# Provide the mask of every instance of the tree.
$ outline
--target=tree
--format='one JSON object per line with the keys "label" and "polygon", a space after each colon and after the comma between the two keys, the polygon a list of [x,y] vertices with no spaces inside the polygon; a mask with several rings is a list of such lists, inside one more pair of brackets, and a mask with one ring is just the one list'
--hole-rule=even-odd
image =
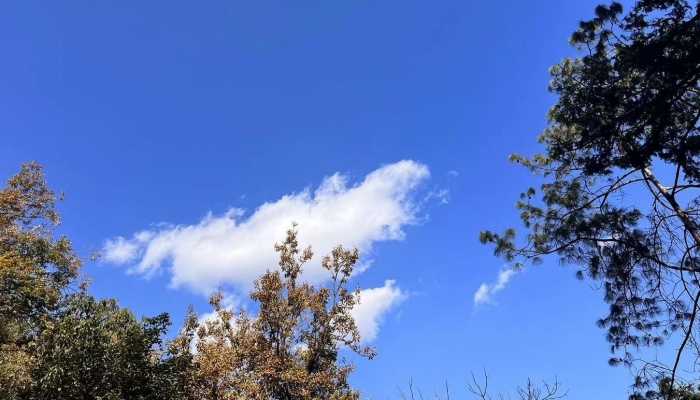
{"label": "tree", "polygon": [[700,386],[691,384],[672,385],[671,377],[664,377],[659,380],[656,390],[650,390],[642,395],[637,396],[638,399],[643,400],[663,400],[667,399],[686,400],[700,400]]}
{"label": "tree", "polygon": [[20,172],[9,180],[6,188],[0,190],[0,385],[3,389],[0,394],[0,398],[14,399],[29,387],[31,380],[30,371],[35,360],[31,350],[51,313],[58,306],[63,291],[77,275],[80,262],[73,252],[70,241],[66,237],[54,238],[54,230],[60,220],[55,208],[56,197],[46,184],[42,169],[37,163],[30,163],[22,166]]}
{"label": "tree", "polygon": [[268,272],[257,281],[250,297],[259,304],[259,313],[254,318],[242,312],[235,315],[222,304],[220,293],[211,298],[216,317],[200,322],[191,310],[180,334],[167,345],[162,341],[170,322],[167,313],[139,321],[129,310],[120,308],[115,300],[98,300],[87,294],[87,285],[80,285],[79,291],[71,291],[80,263],[67,238],[53,236],[59,217],[55,209],[55,195],[47,186],[40,165],[30,162],[0,192],[0,389],[0,399],[193,399],[358,399],[358,394],[347,382],[353,367],[339,356],[343,346],[370,359],[374,354],[372,349],[361,346],[359,333],[350,312],[358,300],[358,293],[348,290],[348,282],[359,256],[357,251],[336,247],[321,263],[331,276],[330,286],[318,288],[299,280],[303,265],[313,257],[311,249],[300,250],[294,229],[289,230],[286,241],[274,247],[280,254],[279,271]]}
{"label": "tree", "polygon": [[174,344],[179,355],[194,347],[191,398],[218,400],[223,399],[333,399],[337,400],[358,399],[358,394],[349,386],[348,377],[354,367],[342,362],[339,353],[342,345],[368,358],[374,357],[374,350],[360,345],[360,337],[350,312],[358,300],[358,293],[348,290],[347,285],[358,258],[358,250],[346,250],[339,246],[323,259],[321,264],[331,275],[330,286],[318,288],[299,280],[303,265],[311,259],[313,254],[310,248],[300,250],[295,228],[288,230],[285,242],[274,247],[280,256],[279,271],[269,271],[256,281],[251,297],[259,305],[259,314],[254,318],[241,311],[236,314],[222,305],[222,294],[216,294],[210,299],[216,316],[198,323],[192,312],[185,328]]}
{"label": "tree", "polygon": [[[515,391],[515,398],[522,400],[560,400],[566,398],[568,394],[563,388],[560,382],[556,378],[550,382],[544,381],[539,385],[528,378],[524,386],[518,386]],[[485,370],[484,375],[482,380],[477,379],[473,372],[471,375],[471,382],[468,382],[466,386],[467,391],[475,398],[479,400],[500,400],[511,399],[511,395],[500,393],[493,395],[489,387],[489,377]],[[403,400],[422,400],[425,398],[422,391],[418,388],[414,388],[413,380],[409,380],[408,389],[406,392],[399,388],[399,397]],[[453,395],[453,391],[446,380],[443,393],[436,393],[430,398],[450,400]]]}
{"label": "tree", "polygon": [[[610,304],[609,313],[598,322],[605,329],[614,355],[610,363],[638,367],[635,389],[639,393],[652,383],[668,377],[668,398],[672,397],[683,353],[690,349],[698,356],[696,318],[700,300],[699,272],[700,218],[700,130],[698,126],[700,114],[700,7],[681,0],[639,0],[625,16],[619,3],[597,6],[594,19],[582,22],[570,40],[582,54],[578,58],[565,60],[552,68],[551,89],[559,98],[549,114],[550,125],[539,138],[546,151],[531,158],[512,156],[513,161],[524,165],[542,179],[540,199],[533,187],[522,194],[517,206],[527,233],[524,239],[517,239],[513,228],[504,233],[482,232],[480,241],[495,245],[495,253],[514,263],[516,269],[526,262],[538,262],[545,255],[556,255],[561,261],[580,267],[578,275],[602,282],[605,301]],[[678,350],[669,362],[638,359],[640,347],[662,345],[675,331],[680,333]]]}
{"label": "tree", "polygon": [[84,292],[66,298],[57,316],[51,320],[37,341],[36,364],[32,372],[32,383],[30,399],[177,399],[182,390],[177,387],[177,371],[174,360],[164,358],[165,352],[162,345],[162,338],[170,323],[168,315],[164,314],[138,321],[130,311],[119,307],[115,300],[97,300]]}
{"label": "tree", "polygon": [[162,338],[169,324],[169,316],[164,314],[138,322],[129,310],[119,308],[114,300],[97,300],[87,294],[84,284],[76,294],[69,294],[81,264],[66,237],[55,237],[54,231],[60,220],[55,208],[56,196],[47,186],[41,166],[35,163],[22,165],[20,172],[9,180],[6,188],[0,190],[0,399],[75,399],[79,398],[126,399],[182,399],[191,359],[163,351]]}
{"label": "tree", "polygon": [[[556,378],[551,383],[546,381],[539,385],[535,384],[529,377],[525,385],[517,387],[516,391],[518,400],[559,400],[567,397],[567,392],[562,390],[561,384]],[[496,398],[489,393],[489,378],[485,371],[483,382],[479,382],[472,372],[471,378],[472,382],[467,385],[468,391],[478,399],[483,400],[506,399],[501,393]]]}

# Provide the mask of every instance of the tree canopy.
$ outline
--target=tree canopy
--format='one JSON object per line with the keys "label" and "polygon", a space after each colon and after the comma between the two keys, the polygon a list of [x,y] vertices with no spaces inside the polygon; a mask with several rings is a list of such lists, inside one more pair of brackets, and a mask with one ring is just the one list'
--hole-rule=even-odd
{"label": "tree canopy", "polygon": [[259,312],[255,317],[243,312],[235,313],[222,305],[222,296],[219,292],[211,297],[215,315],[198,323],[193,313],[176,344],[185,352],[194,347],[193,361],[196,366],[191,386],[196,398],[215,400],[252,399],[329,399],[342,400],[357,399],[360,395],[349,385],[348,378],[354,366],[343,362],[340,355],[341,345],[369,359],[375,355],[372,349],[361,345],[359,333],[350,312],[358,300],[358,292],[349,291],[347,285],[359,256],[357,250],[347,250],[339,246],[321,260],[322,265],[329,273],[331,280],[330,285],[318,288],[301,281],[302,266],[313,258],[312,248],[300,249],[296,229],[288,230],[285,242],[274,247],[279,254],[279,270],[269,271],[257,280],[250,297],[259,307]]}
{"label": "tree canopy", "polygon": [[69,240],[65,237],[54,238],[54,230],[60,221],[55,205],[56,197],[46,184],[41,167],[34,162],[23,166],[18,174],[8,180],[7,186],[0,191],[0,387],[4,388],[0,398],[13,398],[28,388],[31,382],[31,370],[35,360],[32,349],[36,339],[44,329],[53,312],[59,305],[63,292],[77,275],[80,261],[73,251]]}
{"label": "tree canopy", "polygon": [[[668,386],[673,387],[684,350],[697,347],[695,321],[700,299],[699,272],[700,218],[700,127],[700,27],[699,6],[680,0],[640,0],[625,14],[620,3],[597,6],[594,19],[581,22],[570,42],[581,52],[579,57],[567,59],[552,68],[550,90],[559,97],[549,114],[549,125],[540,138],[545,152],[529,158],[516,155],[511,158],[538,175],[542,181],[539,191],[532,187],[522,194],[517,206],[527,233],[521,240],[512,228],[502,233],[482,232],[481,241],[495,245],[496,254],[513,262],[516,268],[527,262],[539,262],[545,255],[556,255],[563,262],[580,267],[578,276],[601,281],[609,311],[598,323],[607,330],[607,338],[615,355],[609,362],[637,367],[636,393],[641,395],[662,378],[669,378]],[[639,347],[661,345],[676,331],[680,332],[680,350],[669,360],[639,360]]]}
{"label": "tree canopy", "polygon": [[174,359],[164,360],[163,336],[170,323],[167,313],[138,321],[130,311],[119,307],[115,300],[97,300],[82,291],[66,299],[60,310],[37,341],[35,354],[36,364],[32,372],[32,389],[30,395],[31,399],[80,398],[103,399],[174,399],[183,391],[178,384]]}

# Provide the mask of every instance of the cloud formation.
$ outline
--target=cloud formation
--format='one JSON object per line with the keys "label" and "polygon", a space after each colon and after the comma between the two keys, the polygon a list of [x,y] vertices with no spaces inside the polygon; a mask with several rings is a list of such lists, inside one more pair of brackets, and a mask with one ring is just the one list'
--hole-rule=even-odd
{"label": "cloud formation", "polygon": [[386,313],[399,304],[406,298],[406,294],[398,288],[393,280],[387,280],[382,287],[361,290],[359,296],[359,303],[352,309],[351,313],[357,325],[361,338],[362,342],[372,342],[377,336],[380,325]]}
{"label": "cloud formation", "polygon": [[493,302],[493,298],[495,294],[505,289],[508,283],[517,272],[516,270],[510,269],[504,269],[499,272],[496,282],[491,284],[482,283],[475,293],[473,298],[475,305],[479,305]]}
{"label": "cloud formation", "polygon": [[380,168],[370,173],[359,183],[349,185],[347,177],[338,173],[324,179],[314,191],[309,189],[286,195],[275,201],[262,204],[250,215],[246,216],[244,210],[233,208],[218,216],[209,214],[197,224],[168,226],[136,233],[129,238],[119,237],[107,240],[103,248],[104,260],[109,263],[128,266],[131,273],[149,275],[162,270],[170,275],[172,287],[185,287],[206,295],[224,284],[247,290],[254,280],[266,271],[277,267],[273,243],[284,239],[284,232],[294,221],[299,224],[301,242],[312,244],[317,257],[305,267],[304,278],[315,283],[325,281],[327,274],[318,261],[335,246],[357,247],[369,263],[367,256],[376,242],[403,239],[405,225],[416,223],[420,203],[414,200],[417,189],[429,176],[429,170],[425,165],[412,161],[401,161]]}

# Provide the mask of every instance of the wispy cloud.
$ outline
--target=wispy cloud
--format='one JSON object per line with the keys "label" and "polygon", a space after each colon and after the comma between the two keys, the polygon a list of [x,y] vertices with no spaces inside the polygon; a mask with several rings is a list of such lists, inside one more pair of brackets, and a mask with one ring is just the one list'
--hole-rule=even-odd
{"label": "wispy cloud", "polygon": [[312,282],[322,282],[328,275],[320,266],[319,259],[338,244],[359,249],[368,265],[370,253],[374,244],[383,241],[404,239],[404,226],[418,222],[419,201],[415,201],[417,189],[429,176],[429,170],[425,165],[412,161],[401,161],[370,172],[360,183],[350,184],[347,177],[338,173],[324,179],[314,191],[309,189],[283,196],[277,200],[262,204],[248,217],[243,210],[234,208],[222,215],[209,215],[195,225],[166,225],[156,229],[137,232],[129,238],[119,237],[108,240],[103,248],[104,260],[110,263],[128,266],[130,273],[148,275],[161,270],[171,276],[171,285],[175,287],[183,286],[206,295],[224,284],[248,290],[254,280],[267,270],[276,268],[276,255],[273,250],[273,243],[284,239],[284,232],[294,221],[300,224],[300,240],[304,243],[312,244],[317,257],[305,269],[304,278]]}
{"label": "wispy cloud", "polygon": [[486,283],[482,283],[475,293],[473,297],[475,305],[479,305],[493,302],[493,298],[495,294],[505,289],[508,284],[517,271],[512,269],[504,269],[499,272],[496,282],[490,284]]}

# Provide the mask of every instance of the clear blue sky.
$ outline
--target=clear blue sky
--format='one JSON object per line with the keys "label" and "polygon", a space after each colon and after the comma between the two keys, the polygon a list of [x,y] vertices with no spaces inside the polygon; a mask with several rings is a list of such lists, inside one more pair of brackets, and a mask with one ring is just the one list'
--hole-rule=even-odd
{"label": "clear blue sky", "polygon": [[[482,283],[493,284],[504,264],[477,242],[480,229],[501,229],[518,220],[514,205],[518,193],[532,182],[528,174],[506,162],[510,152],[532,153],[553,98],[547,91],[549,66],[574,53],[567,40],[579,20],[590,16],[597,1],[283,1],[223,2],[11,2],[0,7],[0,177],[8,177],[27,159],[44,163],[52,187],[65,192],[62,232],[70,236],[83,257],[101,249],[107,240],[164,224],[196,226],[208,212],[220,219],[233,206],[253,215],[259,206],[318,185],[336,171],[347,177],[350,188],[379,167],[411,159],[431,172],[411,193],[417,221],[400,225],[401,240],[375,240],[371,246],[372,266],[355,280],[363,288],[379,287],[392,278],[405,298],[385,313],[373,343],[380,355],[372,362],[361,362],[352,382],[371,399],[393,399],[411,376],[427,395],[449,381],[453,391],[468,397],[463,388],[470,371],[488,370],[495,389],[508,390],[531,376],[536,379],[559,377],[574,399],[624,397],[632,377],[623,369],[607,367],[608,347],[595,321],[607,309],[591,282],[575,281],[573,268],[562,268],[553,260],[512,277],[490,304],[474,305],[473,296]],[[206,313],[206,298],[188,286],[172,288],[168,257],[152,278],[126,273],[128,267],[86,261],[85,273],[93,279],[92,291],[98,296],[115,297],[142,316],[168,311],[179,326],[188,303]]]}

